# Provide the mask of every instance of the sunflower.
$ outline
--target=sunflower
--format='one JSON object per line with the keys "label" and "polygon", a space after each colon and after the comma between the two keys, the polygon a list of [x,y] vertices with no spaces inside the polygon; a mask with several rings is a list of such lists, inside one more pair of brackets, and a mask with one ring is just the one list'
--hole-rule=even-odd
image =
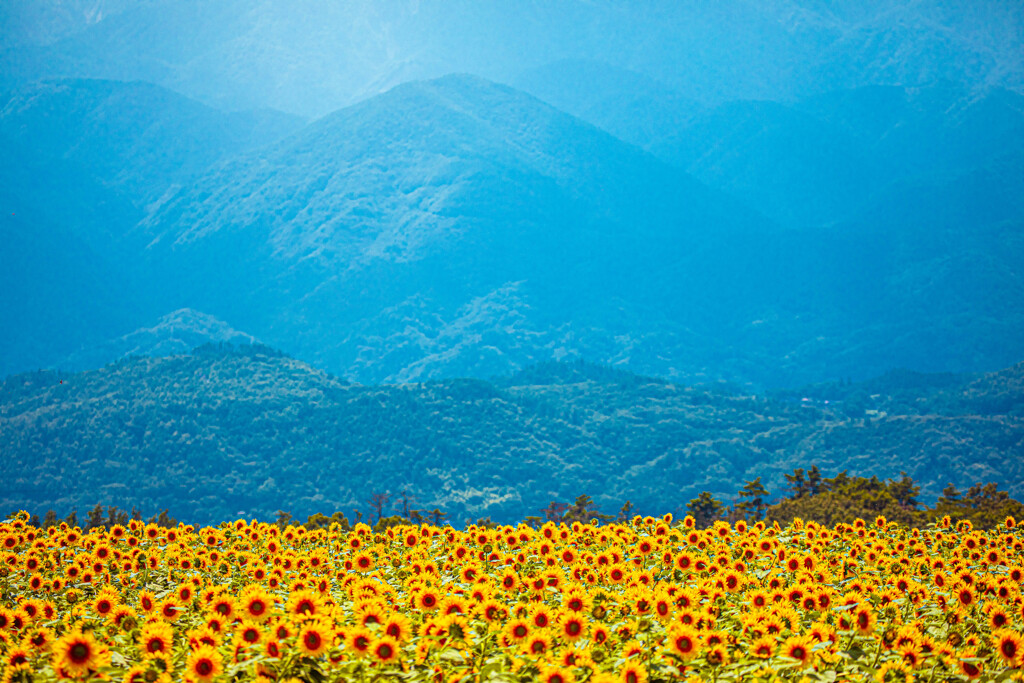
{"label": "sunflower", "polygon": [[453,614],[441,615],[434,619],[435,634],[443,637],[447,639],[460,640],[465,640],[469,631],[469,623],[466,617],[458,613],[451,613]]}
{"label": "sunflower", "polygon": [[454,595],[451,595],[444,598],[441,602],[438,608],[441,614],[448,615],[457,613],[461,614],[465,614],[468,608],[465,600],[458,596]]}
{"label": "sunflower", "polygon": [[386,616],[386,611],[381,604],[374,602],[366,602],[359,607],[356,614],[356,620],[362,625],[367,626],[370,624],[382,624]]}
{"label": "sunflower", "polygon": [[726,648],[723,644],[720,644],[709,647],[705,652],[705,660],[709,665],[716,666],[726,666],[729,662],[729,656]]}
{"label": "sunflower", "polygon": [[30,654],[28,650],[22,647],[15,647],[4,654],[2,662],[3,661],[8,668],[16,667],[29,662]]}
{"label": "sunflower", "polygon": [[141,610],[146,613],[153,611],[156,607],[156,600],[154,595],[152,592],[143,590],[138,594],[138,603]]}
{"label": "sunflower", "polygon": [[697,655],[702,643],[701,635],[695,630],[691,628],[677,626],[670,630],[668,636],[668,644],[670,649],[670,653],[684,661],[688,661]]}
{"label": "sunflower", "polygon": [[553,620],[551,610],[542,603],[538,603],[530,609],[528,618],[534,627],[543,629],[551,625]]}
{"label": "sunflower", "polygon": [[881,665],[875,675],[875,680],[879,683],[888,683],[895,682],[910,683],[914,680],[912,673],[906,665],[897,661],[889,661]]}
{"label": "sunflower", "polygon": [[177,600],[173,597],[167,597],[158,604],[157,611],[160,618],[167,622],[173,622],[177,620],[185,609],[178,604]]}
{"label": "sunflower", "polygon": [[261,642],[264,636],[264,632],[259,624],[255,622],[247,622],[240,624],[236,630],[238,639],[248,645],[257,644]]}
{"label": "sunflower", "polygon": [[563,613],[558,623],[558,632],[560,637],[568,642],[574,642],[587,636],[587,623],[584,618],[573,613]]}
{"label": "sunflower", "polygon": [[624,565],[623,565],[617,563],[610,566],[607,570],[608,581],[613,584],[622,584],[625,580],[627,575],[627,571]]}
{"label": "sunflower", "polygon": [[370,654],[375,639],[372,631],[364,627],[357,627],[350,630],[346,635],[345,639],[347,647],[351,649],[357,656],[366,656]]}
{"label": "sunflower", "polygon": [[95,639],[91,633],[76,630],[65,635],[54,644],[53,651],[53,665],[55,669],[62,669],[72,676],[80,676],[109,663],[109,654]]}
{"label": "sunflower", "polygon": [[526,639],[530,634],[531,630],[529,622],[525,619],[519,618],[510,622],[505,626],[504,631],[508,636],[512,642],[519,643]]}
{"label": "sunflower", "polygon": [[766,635],[755,640],[751,646],[750,651],[755,657],[762,659],[770,659],[774,654],[776,643],[774,638]]}
{"label": "sunflower", "polygon": [[965,656],[956,660],[957,667],[961,674],[972,680],[980,677],[983,672],[983,666],[981,661],[977,658],[973,652],[965,653]]}
{"label": "sunflower", "polygon": [[304,619],[311,618],[318,615],[322,612],[322,607],[319,596],[311,591],[305,589],[301,589],[292,592],[288,600],[287,611],[295,619]]}
{"label": "sunflower", "polygon": [[547,664],[540,664],[537,679],[540,683],[574,683],[575,678],[571,670],[567,667],[558,667]]}
{"label": "sunflower", "polygon": [[976,597],[973,589],[969,585],[961,584],[954,587],[954,592],[956,603],[960,609],[970,609],[976,602]]}
{"label": "sunflower", "polygon": [[219,634],[208,627],[204,626],[197,630],[194,630],[189,633],[189,648],[194,650],[203,645],[209,645],[213,647],[219,647],[221,640]]}
{"label": "sunflower", "polygon": [[125,605],[118,605],[111,614],[111,619],[113,623],[122,628],[125,632],[129,632],[133,631],[137,622],[137,614],[135,610],[129,606]]}
{"label": "sunflower", "polygon": [[331,630],[323,623],[316,619],[305,619],[298,628],[297,643],[301,652],[308,656],[316,657],[325,652],[329,649],[332,636]]}
{"label": "sunflower", "polygon": [[523,641],[520,646],[523,653],[528,655],[539,656],[543,655],[551,649],[552,640],[545,632],[535,632]]}
{"label": "sunflower", "polygon": [[784,641],[781,648],[782,653],[788,658],[799,661],[805,667],[813,663],[814,659],[814,655],[812,651],[813,641],[809,636],[804,635],[802,636],[791,636]]}
{"label": "sunflower", "polygon": [[647,671],[645,667],[639,663],[627,662],[620,670],[618,680],[622,683],[645,683],[648,679]]}
{"label": "sunflower", "polygon": [[36,627],[22,639],[22,644],[26,647],[30,647],[37,652],[48,652],[55,640],[55,634],[53,630],[46,627]]}
{"label": "sunflower", "polygon": [[398,641],[390,637],[386,636],[374,642],[371,648],[371,656],[375,661],[383,664],[390,663],[397,661],[400,655],[400,647]]}
{"label": "sunflower", "polygon": [[243,590],[239,598],[239,606],[246,618],[262,622],[266,621],[269,617],[274,604],[274,597],[259,585],[252,585]]}
{"label": "sunflower", "polygon": [[218,650],[208,645],[204,645],[189,654],[186,666],[186,671],[194,680],[205,683],[211,681],[222,672],[222,657]]}
{"label": "sunflower", "polygon": [[1011,622],[1011,618],[1007,611],[1000,607],[996,606],[989,609],[988,616],[988,620],[991,630],[994,632],[1007,627]]}
{"label": "sunflower", "polygon": [[436,610],[440,603],[440,599],[438,593],[431,589],[425,589],[418,594],[415,599],[415,604],[417,608],[421,610],[431,611]]}
{"label": "sunflower", "polygon": [[140,650],[144,657],[161,654],[167,654],[171,652],[173,637],[173,630],[169,623],[161,621],[149,622],[143,627],[138,641]]}
{"label": "sunflower", "polygon": [[273,659],[277,659],[281,657],[282,653],[282,647],[280,642],[274,639],[268,639],[264,645],[263,652],[264,656]]}
{"label": "sunflower", "polygon": [[874,629],[877,622],[877,617],[873,610],[868,606],[864,605],[853,610],[853,624],[857,631],[862,634],[870,634]]}
{"label": "sunflower", "polygon": [[1001,629],[993,633],[992,638],[992,646],[999,657],[1008,667],[1018,667],[1024,660],[1024,639],[1020,634],[1008,629]]}

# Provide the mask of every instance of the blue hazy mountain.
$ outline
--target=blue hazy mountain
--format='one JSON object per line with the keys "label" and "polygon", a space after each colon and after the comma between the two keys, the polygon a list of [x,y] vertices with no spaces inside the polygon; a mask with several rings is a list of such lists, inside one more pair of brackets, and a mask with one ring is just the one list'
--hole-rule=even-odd
{"label": "blue hazy mountain", "polygon": [[279,138],[303,123],[296,117],[275,112],[223,113],[151,84],[89,80],[63,80],[28,85],[0,97],[0,142],[6,157],[0,168],[0,197],[3,238],[0,248],[4,282],[0,331],[0,374],[53,364],[72,353],[98,345],[148,323],[168,311],[160,302],[147,299],[130,278],[130,265],[136,252],[127,245],[124,238],[145,215],[146,208],[209,166],[252,146]]}
{"label": "blue hazy mountain", "polygon": [[[685,325],[714,317],[714,305],[731,299],[740,307],[743,288],[725,267],[726,254],[737,263],[756,258],[749,236],[772,231],[774,226],[734,199],[710,189],[648,154],[519,91],[468,75],[406,85],[324,118],[278,144],[223,165],[160,205],[139,227],[147,252],[146,268],[172,287],[162,295],[174,304],[210,312],[271,343],[366,379],[398,379],[446,373],[490,374],[563,353],[638,359],[661,345],[652,340],[666,334],[686,334]],[[717,292],[715,303],[702,294],[707,288]]]}
{"label": "blue hazy mountain", "polygon": [[[7,95],[0,111],[0,133],[29,147],[32,159],[37,164],[50,160],[77,167],[77,175],[87,175],[107,186],[137,197],[137,201],[154,201],[172,185],[184,183],[209,166],[229,156],[278,139],[298,129],[305,122],[299,117],[269,110],[225,113],[150,83],[79,79],[70,79],[29,84]],[[36,179],[38,185],[47,181]]]}
{"label": "blue hazy mountain", "polygon": [[571,61],[554,63],[522,73],[515,81],[523,89],[646,150],[711,186],[741,197],[764,214],[785,225],[817,225],[847,221],[899,183],[965,172],[1024,146],[1024,96],[1001,87],[970,88],[945,82],[919,87],[880,85],[833,91],[791,103],[766,100],[740,100],[706,107],[643,75],[596,62]]}
{"label": "blue hazy mountain", "polygon": [[695,116],[705,110],[705,105],[678,92],[664,83],[638,72],[594,60],[566,59],[526,70],[515,77],[511,84],[566,112],[591,123],[630,143],[650,151],[685,128]]}
{"label": "blue hazy mountain", "polygon": [[[87,107],[38,85],[44,122],[13,106],[3,131],[62,129],[47,154],[12,144],[18,155],[65,183],[31,183],[12,172],[6,196],[68,230],[101,257],[89,265],[126,295],[87,310],[118,310],[118,321],[76,326],[47,356],[21,356],[7,371],[53,364],[85,350],[121,348],[120,338],[177,309],[192,308],[340,374],[369,383],[459,375],[491,376],[551,358],[583,357],[663,376],[791,385],[838,376],[860,377],[900,366],[935,371],[969,371],[1011,364],[1024,327],[1020,279],[1021,165],[1014,119],[1015,94],[997,90],[974,106],[999,113],[963,125],[921,106],[897,108],[879,120],[821,99],[796,105],[744,102],[707,109],[688,123],[720,158],[690,167],[734,194],[706,186],[681,169],[524,93],[469,75],[411,83],[329,115],[270,145],[232,155],[223,147],[205,150],[206,168],[172,165],[141,180],[138,175],[161,165],[159,157],[134,174],[125,170],[157,149],[155,139],[137,133],[162,127],[114,126],[110,141],[93,125],[97,88],[149,92],[148,86],[88,82]],[[901,177],[890,164],[910,142],[866,154],[867,139],[888,140],[905,127],[921,126],[981,139],[985,121],[1003,121],[991,135],[1007,139],[1000,157],[995,142],[933,164],[928,174],[909,162]],[[172,139],[203,140],[219,117],[185,99],[184,111],[206,111]],[[45,320],[65,302],[36,297],[35,318]],[[119,164],[90,163],[97,149],[120,158]],[[11,285],[26,291],[42,272]],[[143,186],[159,201],[138,201]]]}
{"label": "blue hazy mountain", "polygon": [[993,1],[964,4],[955,0],[838,2],[814,0],[740,0],[728,3],[666,0],[639,4],[630,0],[559,0],[531,3],[481,3],[470,0],[423,4],[414,0],[367,0],[331,5],[313,0],[223,0],[164,0],[110,4],[109,11],[83,0],[30,3],[18,0],[0,14],[4,79],[21,81],[57,77],[84,77],[151,81],[213,105],[231,109],[271,108],[317,116],[409,80],[430,78],[453,72],[469,72],[505,82],[525,70],[564,60],[593,60],[643,74],[692,99],[714,104],[739,99],[791,101],[824,92],[876,84],[922,85],[938,81],[1024,89],[1024,62],[1019,49],[1023,19],[1016,3]]}
{"label": "blue hazy mountain", "polygon": [[[502,373],[538,361],[577,356],[683,380],[721,378],[776,385],[879,374],[895,366],[938,371],[989,370],[1016,362],[1021,331],[1020,179],[1024,176],[1024,57],[1018,47],[1023,14],[1012,3],[876,0],[867,3],[782,0],[738,3],[578,1],[521,4],[362,2],[326,7],[318,1],[58,0],[44,5],[16,0],[0,8],[0,142],[8,162],[0,172],[5,239],[0,255],[10,267],[1,304],[13,316],[0,324],[2,372],[60,363],[74,354],[123,348],[122,339],[179,309],[192,309],[339,374],[367,382]],[[55,337],[48,320],[76,320]]]}
{"label": "blue hazy mountain", "polygon": [[114,361],[137,356],[158,357],[184,354],[206,344],[227,344],[241,346],[259,343],[254,337],[234,329],[230,325],[207,314],[189,309],[181,309],[164,315],[151,326],[137,329],[131,332],[76,351],[57,363],[60,368],[69,370],[98,368]]}

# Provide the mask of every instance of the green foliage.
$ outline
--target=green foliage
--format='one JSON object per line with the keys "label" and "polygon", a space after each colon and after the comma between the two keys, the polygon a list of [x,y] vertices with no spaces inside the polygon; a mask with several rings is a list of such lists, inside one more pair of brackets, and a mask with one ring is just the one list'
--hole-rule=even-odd
{"label": "green foliage", "polygon": [[948,516],[955,520],[968,520],[976,527],[990,529],[1003,522],[1006,518],[1011,516],[1018,520],[1024,519],[1024,503],[1011,498],[1007,492],[998,490],[998,486],[993,483],[971,486],[963,496],[951,485],[944,490],[933,511],[936,516]]}
{"label": "green foliage", "polygon": [[[929,508],[921,507],[918,501],[919,486],[903,472],[899,479],[882,481],[875,477],[868,478],[851,476],[845,471],[830,479],[824,479],[813,492],[804,488],[794,488],[791,496],[783,499],[767,508],[767,518],[786,526],[796,518],[815,521],[829,526],[842,521],[849,522],[858,518],[870,521],[879,516],[910,526],[922,526],[946,515],[955,520],[970,520],[975,527],[990,529],[1001,523],[1009,516],[1020,518],[1024,513],[1024,504],[1011,498],[1006,491],[999,491],[997,484],[973,485],[963,497],[951,484],[946,488],[934,507]],[[799,482],[804,474],[799,469],[786,479]]]}
{"label": "green foliage", "polygon": [[696,498],[691,500],[687,505],[687,512],[695,519],[697,527],[702,529],[723,518],[727,508],[722,502],[715,498],[708,491],[704,491]]}
{"label": "green foliage", "polygon": [[[744,395],[718,387],[686,387],[581,363],[539,366],[522,373],[526,380],[455,380],[403,385],[361,386],[337,379],[266,347],[210,345],[186,356],[129,359],[96,371],[74,374],[32,373],[10,377],[0,385],[0,443],[4,444],[4,485],[0,490],[0,507],[39,511],[92,510],[98,498],[122,511],[138,505],[197,524],[240,517],[272,520],[285,508],[302,521],[319,512],[343,511],[348,520],[375,523],[392,515],[436,523],[485,517],[503,523],[534,516],[545,519],[552,500],[565,508],[550,513],[589,520],[631,502],[627,514],[661,514],[705,493],[721,502],[736,499],[738,516],[757,519],[769,498],[757,489],[814,499],[834,516],[932,504],[946,483],[994,482],[1014,498],[1024,496],[1023,418],[998,413],[877,415],[854,419],[830,405]],[[980,395],[1011,395],[1022,367],[942,390],[927,400],[949,406],[970,386]],[[877,500],[850,506],[837,487],[824,492],[824,482],[846,470],[878,481],[861,487]],[[904,472],[915,484],[881,485]],[[571,505],[584,490],[589,497]]]}

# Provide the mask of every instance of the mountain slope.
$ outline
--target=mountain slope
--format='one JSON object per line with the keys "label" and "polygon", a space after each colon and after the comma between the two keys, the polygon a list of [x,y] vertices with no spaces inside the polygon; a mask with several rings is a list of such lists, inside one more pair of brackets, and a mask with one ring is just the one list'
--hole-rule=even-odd
{"label": "mountain slope", "polygon": [[115,362],[131,356],[145,356],[160,357],[187,353],[193,349],[208,344],[226,344],[242,345],[258,343],[254,337],[234,329],[224,322],[206,314],[189,309],[180,309],[163,316],[151,327],[137,329],[128,334],[104,341],[91,347],[79,349],[54,365],[64,371],[99,368],[110,362]]}
{"label": "mountain slope", "polygon": [[76,165],[82,172],[108,186],[129,193],[142,195],[142,202],[157,199],[173,185],[183,183],[207,167],[231,155],[275,140],[301,127],[302,119],[274,111],[223,113],[165,89],[148,83],[76,79],[66,79],[31,84],[8,94],[0,110],[0,133],[31,147],[36,163],[52,160]]}
{"label": "mountain slope", "polygon": [[463,380],[384,386],[353,386],[259,345],[234,349],[207,345],[186,356],[129,359],[96,371],[75,374],[27,373],[0,383],[0,437],[5,445],[5,475],[0,484],[0,507],[83,511],[99,502],[149,511],[168,507],[175,516],[197,525],[234,515],[267,519],[283,508],[302,518],[315,512],[364,510],[371,493],[409,491],[419,509],[442,508],[454,523],[487,515],[500,522],[517,521],[556,500],[570,500],[586,492],[608,513],[630,499],[641,514],[678,510],[703,489],[729,500],[744,483],[760,475],[770,491],[782,492],[787,472],[817,464],[827,476],[846,469],[861,475],[896,476],[904,470],[922,485],[922,500],[933,500],[949,482],[961,487],[994,480],[1018,498],[1024,491],[1024,421],[999,413],[852,418],[822,405],[810,407],[698,387],[687,387],[584,364],[543,366],[497,383]]}
{"label": "mountain slope", "polygon": [[959,83],[1000,85],[1024,91],[1024,62],[1019,49],[1023,17],[1013,2],[959,3],[946,0],[843,2],[823,3],[817,0],[740,0],[732,3],[654,2],[639,8],[629,0],[568,0],[510,5],[473,2],[422,3],[411,0],[361,0],[334,6],[311,0],[278,0],[203,2],[196,0],[138,2],[97,22],[78,21],[79,29],[48,46],[26,46],[23,39],[5,40],[0,78],[30,80],[51,77],[91,77],[154,82],[215,106],[234,109],[270,107],[316,117],[406,81],[465,71],[504,81],[524,70],[563,60],[603,61],[665,83],[688,98],[714,104],[737,99],[792,100],[833,89],[885,84],[919,85],[941,79]]}
{"label": "mountain slope", "polygon": [[[375,354],[387,361],[358,376],[367,380],[430,375],[442,366],[461,375],[479,354],[505,356],[487,374],[551,357],[576,328],[588,330],[583,343],[607,359],[668,319],[678,327],[713,314],[698,292],[713,287],[720,300],[743,306],[743,285],[727,275],[725,260],[741,265],[759,257],[755,242],[772,229],[764,219],[639,150],[518,91],[473,77],[456,76],[398,87],[387,94],[328,116],[275,146],[223,166],[164,203],[141,224],[137,241],[148,245],[146,267],[177,287],[167,294],[174,306],[194,307],[232,321],[269,342],[338,370],[354,367],[360,349],[380,347],[382,340],[410,332],[405,311],[424,306],[414,317],[419,357],[399,360],[408,339],[393,339]],[[434,355],[433,367],[414,369],[409,363]],[[482,317],[483,330],[466,329]]]}

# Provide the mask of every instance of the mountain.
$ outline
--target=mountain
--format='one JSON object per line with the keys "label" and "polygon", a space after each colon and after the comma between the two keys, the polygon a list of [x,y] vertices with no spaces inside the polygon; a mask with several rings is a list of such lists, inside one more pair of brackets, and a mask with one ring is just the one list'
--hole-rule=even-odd
{"label": "mountain", "polygon": [[[46,253],[32,258],[39,267],[10,282],[17,300],[37,302],[14,320],[74,318],[80,323],[52,343],[24,342],[48,329],[35,325],[9,343],[0,371],[57,366],[87,349],[111,351],[97,365],[120,358],[120,339],[172,310],[195,309],[339,374],[367,383],[505,374],[538,362],[582,357],[688,382],[725,379],[750,386],[798,386],[839,376],[862,379],[895,367],[962,373],[1012,364],[1024,325],[1018,232],[1023,218],[1018,95],[996,88],[945,118],[939,109],[963,101],[963,90],[950,87],[863,89],[790,104],[744,101],[703,110],[651,148],[697,174],[700,179],[518,90],[466,75],[404,85],[337,112],[273,141],[299,122],[281,115],[224,114],[148,84],[74,80],[36,84],[10,94],[0,116],[0,135],[12,158],[0,194],[8,212],[49,226],[39,235],[70,231],[86,252],[61,254],[62,270],[45,272]],[[75,287],[64,272],[110,283],[70,314],[65,302],[25,291],[46,276],[63,292]],[[606,79],[610,93],[627,90],[637,76],[586,62],[576,72],[618,74]],[[923,163],[914,126],[949,143]],[[745,203],[778,219],[768,221]]]}
{"label": "mountain", "polygon": [[598,61],[660,81],[688,98],[712,105],[738,99],[792,101],[833,89],[895,84],[915,86],[940,80],[1024,89],[1024,62],[1019,49],[1023,18],[1014,3],[994,1],[966,4],[959,0],[824,2],[817,0],[740,0],[728,3],[660,0],[640,7],[628,0],[566,0],[510,5],[457,0],[446,3],[421,3],[414,0],[363,0],[328,6],[314,0],[227,0],[211,3],[194,0],[161,0],[131,3],[64,0],[39,7],[17,0],[1,15],[3,80],[23,82],[58,76],[150,81],[222,109],[272,108],[315,117],[409,81],[468,71],[486,78],[508,82],[523,71],[566,60]]}
{"label": "mountain", "polygon": [[[153,512],[167,507],[175,517],[200,525],[238,515],[270,519],[282,508],[302,518],[317,512],[364,510],[372,493],[408,491],[418,509],[442,508],[454,523],[487,515],[499,522],[516,522],[555,501],[590,494],[604,512],[615,512],[628,498],[642,515],[678,510],[703,489],[729,501],[745,482],[760,476],[770,492],[783,493],[786,473],[816,464],[827,477],[849,469],[853,475],[895,477],[904,470],[922,486],[922,501],[933,501],[949,482],[963,489],[974,483],[995,482],[1018,498],[1024,491],[1024,421],[994,409],[983,413],[849,416],[843,409],[732,393],[713,387],[688,387],[583,363],[542,365],[497,382],[463,379],[404,385],[354,386],[263,346],[206,346],[187,355],[127,359],[99,370],[75,374],[42,372],[10,376],[0,386],[0,437],[5,445],[5,476],[0,484],[0,508],[37,510],[86,510],[98,503]],[[1003,382],[1001,373],[983,381],[1012,388],[1018,400],[1020,385]]]}
{"label": "mountain", "polygon": [[[0,141],[7,161],[0,170],[0,261],[3,265],[3,323],[0,327],[0,374],[61,363],[69,355],[125,334],[169,309],[146,292],[129,270],[139,251],[124,240],[152,204],[194,178],[203,169],[239,152],[277,139],[301,124],[301,119],[274,111],[223,113],[151,84],[88,80],[62,80],[31,84],[0,96]],[[114,360],[115,356],[95,360],[100,364]]]}
{"label": "mountain", "polygon": [[[41,165],[49,161],[73,165],[79,173],[126,194],[142,196],[136,201],[153,202],[174,186],[185,183],[206,168],[234,154],[275,141],[300,128],[303,122],[302,118],[269,110],[225,113],[150,83],[78,79],[65,79],[30,84],[7,94],[0,109],[0,133],[31,148],[32,160]],[[40,178],[34,181],[43,185],[46,179]]]}
{"label": "mountain", "polygon": [[181,309],[162,316],[152,327],[136,329],[132,332],[77,351],[55,365],[62,370],[92,369],[133,356],[145,356],[158,357],[185,354],[195,348],[208,344],[223,344],[242,345],[259,343],[254,337],[231,328],[228,324],[209,315],[189,309]]}
{"label": "mountain", "polygon": [[595,60],[566,59],[526,70],[515,77],[510,84],[570,114],[591,123],[625,141],[650,151],[664,140],[672,137],[685,128],[691,119],[706,108],[700,102],[682,95],[665,84],[643,74]]}
{"label": "mountain", "polygon": [[878,164],[844,131],[826,122],[782,104],[768,101],[735,101],[695,115],[678,129],[665,129],[660,137],[649,141],[647,148],[656,156],[685,170],[709,185],[744,199],[780,224],[792,226],[820,225],[846,218],[885,186]]}
{"label": "mountain", "polygon": [[[205,310],[297,355],[368,381],[405,380],[442,374],[494,374],[564,353],[639,359],[661,344],[643,335],[689,335],[685,327],[715,315],[709,307],[725,301],[742,311],[744,283],[728,270],[761,258],[756,242],[773,229],[765,219],[640,150],[516,90],[466,75],[399,86],[386,94],[327,116],[282,142],[219,167],[162,203],[140,226],[135,239],[147,248],[141,267],[169,286],[160,296],[172,306]],[[703,295],[709,288],[717,293],[714,305]]]}
{"label": "mountain", "polygon": [[[98,252],[63,225],[8,201],[5,189],[0,190],[0,258],[0,376],[34,367],[43,367],[72,350],[80,343],[94,343],[121,330],[134,313],[132,297],[125,295],[124,282],[117,274],[119,270],[108,262],[106,255]],[[0,179],[7,174],[0,169]]]}
{"label": "mountain", "polygon": [[794,108],[839,130],[838,134],[860,149],[863,155],[878,161],[890,182],[938,174],[960,173],[989,163],[992,159],[1024,150],[1024,94],[999,87],[979,84],[966,85],[940,81],[921,86],[875,85],[829,92],[794,103]]}

